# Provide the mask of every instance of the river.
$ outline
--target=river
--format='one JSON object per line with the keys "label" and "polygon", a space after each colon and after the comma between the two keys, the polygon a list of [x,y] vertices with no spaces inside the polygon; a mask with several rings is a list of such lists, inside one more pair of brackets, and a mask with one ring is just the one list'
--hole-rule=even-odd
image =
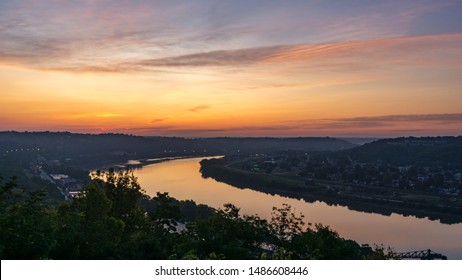
{"label": "river", "polygon": [[222,207],[226,203],[231,203],[239,207],[242,214],[257,214],[261,217],[269,218],[273,206],[281,207],[283,203],[290,204],[295,211],[305,214],[305,223],[321,223],[329,226],[345,238],[354,240],[361,244],[381,244],[392,247],[396,252],[402,252],[429,249],[447,256],[450,259],[462,259],[462,223],[450,225],[431,220],[396,214],[389,216],[354,211],[342,206],[330,206],[322,202],[309,203],[305,201],[267,194],[247,189],[240,189],[224,183],[218,182],[210,178],[203,179],[199,170],[201,158],[187,158],[168,161],[144,166],[135,170],[135,174],[148,195],[155,196],[157,192],[168,192],[171,196],[181,200],[189,199],[216,208]]}

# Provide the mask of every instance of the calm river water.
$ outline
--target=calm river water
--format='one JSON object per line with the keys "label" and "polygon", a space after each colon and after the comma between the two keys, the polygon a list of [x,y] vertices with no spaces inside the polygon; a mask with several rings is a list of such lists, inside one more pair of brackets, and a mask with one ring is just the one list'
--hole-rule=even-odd
{"label": "calm river water", "polygon": [[275,195],[275,196],[247,189],[240,189],[227,184],[218,182],[210,178],[204,179],[199,171],[201,158],[192,158],[175,160],[144,166],[135,170],[135,174],[138,178],[141,185],[150,196],[155,196],[156,192],[167,192],[172,196],[181,200],[191,199],[198,203],[206,204],[215,208],[221,207],[226,203],[231,203],[241,208],[241,214],[257,214],[261,217],[269,218],[273,206],[279,207],[284,203],[290,204],[296,211],[304,213],[306,222],[326,224],[339,233],[342,237],[355,240],[359,243],[380,244],[394,248],[398,252],[431,249],[436,252],[444,254],[450,259],[462,259],[462,224],[449,225],[434,221],[412,217],[406,217],[396,214],[389,216],[354,211],[342,206],[329,206],[322,202],[308,203],[302,200],[292,199]]}

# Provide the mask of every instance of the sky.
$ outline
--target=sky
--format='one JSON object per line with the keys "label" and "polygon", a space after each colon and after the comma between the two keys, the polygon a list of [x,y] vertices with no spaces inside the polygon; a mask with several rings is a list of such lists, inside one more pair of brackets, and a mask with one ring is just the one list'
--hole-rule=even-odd
{"label": "sky", "polygon": [[318,0],[294,1],[232,1],[78,0],[74,1],[58,0],[0,0],[0,130],[31,131],[68,131],[82,133],[124,133],[128,134],[195,137],[230,136],[261,136],[294,137],[302,136],[375,137],[462,135],[462,4],[462,0],[419,1],[407,0],[370,1],[362,0],[324,1]]}

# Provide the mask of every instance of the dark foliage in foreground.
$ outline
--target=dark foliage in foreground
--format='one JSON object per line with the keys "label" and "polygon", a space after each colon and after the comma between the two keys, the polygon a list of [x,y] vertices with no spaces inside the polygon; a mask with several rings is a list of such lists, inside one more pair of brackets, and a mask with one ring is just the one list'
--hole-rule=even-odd
{"label": "dark foliage in foreground", "polygon": [[361,246],[354,241],[344,239],[328,227],[319,224],[305,228],[301,215],[294,213],[289,205],[284,205],[280,208],[274,208],[271,221],[267,221],[256,216],[242,216],[234,205],[228,204],[209,215],[202,213],[185,218],[181,209],[192,209],[197,205],[190,201],[185,207],[166,193],[159,193],[153,198],[147,198],[131,172],[109,172],[95,174],[91,183],[85,188],[80,197],[63,203],[56,207],[43,203],[44,195],[40,192],[28,193],[18,189],[14,181],[0,184],[0,259],[355,259],[386,258],[383,248],[379,247],[373,249],[368,246]]}

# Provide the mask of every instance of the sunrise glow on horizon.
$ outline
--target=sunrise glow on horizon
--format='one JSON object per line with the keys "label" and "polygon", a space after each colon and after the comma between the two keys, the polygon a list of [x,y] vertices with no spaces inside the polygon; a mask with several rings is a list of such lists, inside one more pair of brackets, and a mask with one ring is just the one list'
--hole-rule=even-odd
{"label": "sunrise glow on horizon", "polygon": [[0,2],[0,130],[31,131],[68,131],[82,133],[122,133],[144,135],[199,137],[222,136],[311,136],[378,137],[452,135],[462,135],[462,1],[314,1],[132,1],[114,0],[92,1],[20,1],[6,0]]}

